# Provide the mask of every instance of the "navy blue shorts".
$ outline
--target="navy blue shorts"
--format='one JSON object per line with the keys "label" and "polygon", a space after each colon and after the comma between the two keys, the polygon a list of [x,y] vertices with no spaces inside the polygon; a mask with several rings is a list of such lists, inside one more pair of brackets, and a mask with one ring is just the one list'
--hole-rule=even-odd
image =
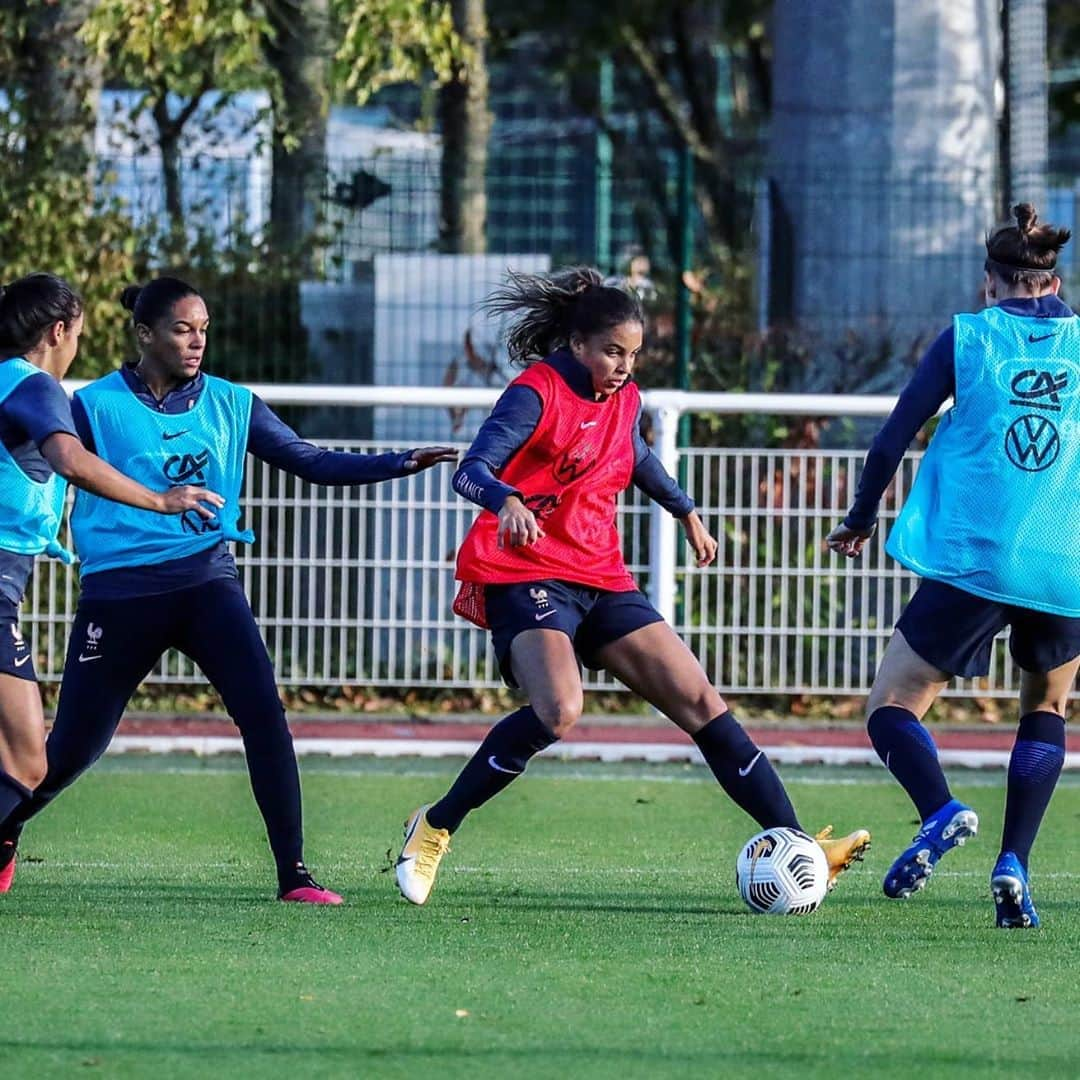
{"label": "navy blue shorts", "polygon": [[609,592],[557,580],[544,580],[534,582],[486,586],[484,594],[486,617],[492,633],[492,642],[504,681],[511,687],[518,687],[512,673],[510,651],[514,638],[524,630],[542,628],[562,631],[571,639],[576,653],[585,665],[594,670],[603,667],[594,656],[601,648],[644,626],[664,620],[641,591]]}
{"label": "navy blue shorts", "polygon": [[993,639],[1006,625],[1011,627],[1009,646],[1012,657],[1021,669],[1035,673],[1047,673],[1080,655],[1080,618],[1067,617],[1004,604],[978,596],[937,580],[924,579],[906,607],[896,626],[912,649],[924,660],[946,673],[967,678],[985,675],[989,672]]}
{"label": "navy blue shorts", "polygon": [[6,597],[0,597],[0,673],[11,675],[29,681],[36,682],[33,657],[27,641],[23,638],[19,624],[19,607]]}

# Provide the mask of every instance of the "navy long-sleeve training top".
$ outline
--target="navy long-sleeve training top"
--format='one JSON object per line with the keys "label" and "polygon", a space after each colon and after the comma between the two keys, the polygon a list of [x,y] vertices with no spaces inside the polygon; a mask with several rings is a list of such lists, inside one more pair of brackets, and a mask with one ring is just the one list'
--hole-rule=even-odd
{"label": "navy long-sleeve training top", "polygon": [[[928,420],[935,415],[944,402],[955,395],[954,330],[952,324],[935,339],[924,355],[911,379],[900,395],[893,411],[873,441],[867,455],[852,507],[844,520],[846,527],[862,531],[870,529],[876,521],[881,498],[912,441]],[[1073,311],[1055,295],[1048,294],[1040,297],[1004,300],[1000,306],[1010,314],[1029,317],[1060,318],[1074,316]]]}
{"label": "navy long-sleeve training top", "polygon": [[[542,402],[535,390],[526,386],[510,386],[501,396],[490,414],[482,425],[453,478],[453,488],[459,495],[497,514],[507,498],[515,489],[499,480],[498,474],[529,439],[539,423],[542,412]],[[683,518],[695,509],[694,502],[668,473],[640,435],[640,408],[633,432],[634,460],[632,483],[651,499],[677,517]],[[587,368],[575,359],[568,350],[559,350],[545,360],[577,395],[588,400],[594,400],[592,381]]]}

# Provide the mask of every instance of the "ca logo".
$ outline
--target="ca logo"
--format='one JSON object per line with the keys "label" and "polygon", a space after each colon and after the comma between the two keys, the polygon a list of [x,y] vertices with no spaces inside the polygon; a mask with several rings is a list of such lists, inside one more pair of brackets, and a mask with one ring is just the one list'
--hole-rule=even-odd
{"label": "ca logo", "polygon": [[1030,414],[1019,417],[1009,428],[1005,437],[1005,449],[1011,463],[1018,468],[1028,472],[1042,471],[1054,463],[1060,451],[1060,439],[1056,427],[1044,416]]}
{"label": "ca logo", "polygon": [[165,477],[174,484],[181,484],[193,480],[203,483],[204,477],[203,473],[209,462],[209,453],[205,449],[196,454],[187,453],[170,457],[165,463],[163,470]]}
{"label": "ca logo", "polygon": [[1056,374],[1046,371],[1029,369],[1020,372],[1013,377],[1010,383],[1010,392],[1015,396],[1010,403],[1054,411],[1061,411],[1060,396],[1068,387],[1068,373],[1063,371]]}

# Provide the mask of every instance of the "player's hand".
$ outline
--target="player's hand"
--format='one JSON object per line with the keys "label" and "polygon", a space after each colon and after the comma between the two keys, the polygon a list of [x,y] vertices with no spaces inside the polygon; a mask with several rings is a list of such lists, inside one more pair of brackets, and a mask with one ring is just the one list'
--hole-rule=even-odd
{"label": "player's hand", "polygon": [[216,517],[215,510],[225,506],[225,498],[209,490],[187,485],[170,488],[159,494],[160,504],[157,511],[164,514],[180,514],[192,510],[205,520],[212,520]]}
{"label": "player's hand", "polygon": [[413,450],[404,465],[405,469],[414,472],[420,472],[442,462],[456,461],[458,457],[458,451],[450,447],[442,446],[430,446]]}
{"label": "player's hand", "polygon": [[849,558],[854,558],[860,555],[866,542],[873,536],[876,530],[876,524],[868,530],[854,530],[841,523],[828,534],[825,543],[833,551],[844,555]]}
{"label": "player's hand", "polygon": [[681,520],[687,540],[695,554],[697,567],[701,568],[710,564],[714,561],[718,548],[718,543],[715,538],[711,536],[696,512],[692,512]]}
{"label": "player's hand", "polygon": [[545,535],[531,510],[515,495],[508,496],[498,514],[498,548],[532,545]]}

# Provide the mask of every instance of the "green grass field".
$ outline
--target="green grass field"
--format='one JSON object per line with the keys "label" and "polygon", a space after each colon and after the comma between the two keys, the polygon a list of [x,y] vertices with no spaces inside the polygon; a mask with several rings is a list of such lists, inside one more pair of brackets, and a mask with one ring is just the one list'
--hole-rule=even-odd
{"label": "green grass field", "polygon": [[817,913],[799,920],[753,916],[743,909],[733,882],[737,848],[754,830],[698,768],[563,765],[543,762],[459,832],[428,907],[413,908],[400,901],[388,865],[407,810],[444,789],[455,763],[304,763],[309,862],[319,878],[347,895],[347,907],[311,909],[274,902],[269,858],[244,774],[236,762],[113,759],[98,767],[27,830],[14,889],[0,901],[6,981],[0,996],[0,1077],[11,1078],[83,1075],[177,1077],[594,1077],[1077,1075],[1080,1070],[1080,882],[1076,835],[1080,789],[1073,777],[1062,782],[1035,853],[1035,894],[1045,926],[1034,932],[997,932],[986,887],[1004,804],[1002,774],[958,776],[957,791],[982,814],[983,836],[949,856],[925,894],[907,903],[885,901],[878,883],[887,864],[914,832],[911,805],[879,770],[786,770],[805,825],[870,826],[876,846]]}

